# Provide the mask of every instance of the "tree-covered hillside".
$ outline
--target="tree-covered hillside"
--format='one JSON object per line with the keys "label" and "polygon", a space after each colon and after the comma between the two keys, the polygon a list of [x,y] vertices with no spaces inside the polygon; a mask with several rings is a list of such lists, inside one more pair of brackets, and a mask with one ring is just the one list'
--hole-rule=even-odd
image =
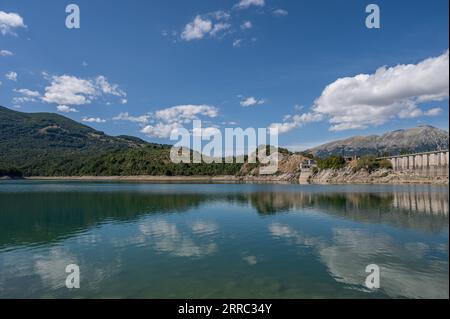
{"label": "tree-covered hillside", "polygon": [[0,107],[0,171],[1,175],[18,176],[74,176],[90,175],[94,176],[157,175],[232,175],[239,172],[241,164],[173,164],[170,160],[170,145],[152,144],[135,137],[124,136],[112,137],[60,115],[49,113],[23,113]]}

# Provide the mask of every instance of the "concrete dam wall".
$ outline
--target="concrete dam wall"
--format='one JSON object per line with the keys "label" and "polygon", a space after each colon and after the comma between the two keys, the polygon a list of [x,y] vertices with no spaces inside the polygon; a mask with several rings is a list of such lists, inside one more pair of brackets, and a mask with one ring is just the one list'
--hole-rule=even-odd
{"label": "concrete dam wall", "polygon": [[389,157],[379,158],[389,160],[392,164],[394,171],[405,171],[410,172],[417,175],[434,177],[437,176],[449,176],[449,150],[441,151],[428,152],[413,154],[401,155]]}

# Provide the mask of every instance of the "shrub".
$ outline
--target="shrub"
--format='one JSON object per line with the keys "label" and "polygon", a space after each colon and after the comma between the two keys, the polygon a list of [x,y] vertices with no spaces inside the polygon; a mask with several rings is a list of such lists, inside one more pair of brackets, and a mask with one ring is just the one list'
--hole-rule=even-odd
{"label": "shrub", "polygon": [[357,164],[354,169],[354,171],[358,171],[362,169],[366,170],[367,172],[371,173],[376,170],[381,168],[388,169],[392,169],[392,165],[390,161],[385,159],[383,160],[377,160],[375,156],[365,156],[358,160]]}
{"label": "shrub", "polygon": [[323,170],[324,169],[340,169],[344,167],[346,163],[344,157],[340,156],[333,155],[325,159],[318,159],[317,163],[319,168]]}
{"label": "shrub", "polygon": [[384,159],[380,161],[380,168],[385,169],[393,169],[392,163],[388,160],[386,159]]}

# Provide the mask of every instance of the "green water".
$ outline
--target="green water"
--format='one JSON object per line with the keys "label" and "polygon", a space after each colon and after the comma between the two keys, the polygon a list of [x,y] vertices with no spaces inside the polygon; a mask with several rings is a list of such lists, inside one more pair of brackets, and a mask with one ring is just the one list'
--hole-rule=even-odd
{"label": "green water", "polygon": [[[2,181],[0,185],[0,298],[449,298],[449,253],[448,187],[430,186],[325,186],[214,184],[164,184]],[[365,287],[365,267],[374,263],[381,269],[380,290],[370,290]],[[65,269],[68,264],[79,264],[81,274],[80,289],[68,289],[65,285],[66,276]]]}

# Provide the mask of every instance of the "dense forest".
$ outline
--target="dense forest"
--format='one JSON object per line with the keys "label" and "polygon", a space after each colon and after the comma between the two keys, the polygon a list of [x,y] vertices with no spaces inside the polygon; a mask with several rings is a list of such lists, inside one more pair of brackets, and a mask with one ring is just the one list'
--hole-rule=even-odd
{"label": "dense forest", "polygon": [[163,175],[170,176],[179,176],[208,175],[212,176],[221,175],[234,175],[238,174],[242,164],[175,164],[170,161],[169,155],[170,149],[166,148],[159,148],[152,146],[147,146],[137,149],[117,150],[98,154],[94,153],[85,153],[60,156],[43,157],[38,159],[30,158],[26,161],[23,161],[21,166],[14,167],[16,170],[25,176],[129,176],[144,175],[159,176]]}
{"label": "dense forest", "polygon": [[81,176],[85,175],[100,176],[153,175],[180,176],[203,175],[236,175],[243,164],[175,164],[170,161],[170,145],[149,143],[138,138],[127,136],[110,136],[62,116],[51,113],[23,113],[0,107],[0,176],[18,177],[22,176]]}

